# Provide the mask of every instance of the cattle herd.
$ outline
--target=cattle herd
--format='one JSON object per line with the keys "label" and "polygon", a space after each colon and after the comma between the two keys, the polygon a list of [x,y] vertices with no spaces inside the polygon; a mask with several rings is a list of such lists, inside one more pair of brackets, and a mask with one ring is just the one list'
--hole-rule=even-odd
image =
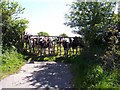
{"label": "cattle herd", "polygon": [[[31,53],[36,53],[40,55],[40,56],[47,55],[56,55],[56,54],[58,55],[59,53],[60,56],[63,55],[75,54],[79,54],[79,53],[82,49],[83,48],[85,47],[85,43],[82,37],[69,37],[53,36],[42,36],[34,35],[30,35],[26,34],[28,35],[24,35],[24,45],[25,43],[24,47],[25,45],[24,49],[28,50]],[[111,35],[110,33],[107,33],[104,38],[103,42],[108,42]],[[115,43],[118,43],[120,45],[120,32],[119,35],[116,36],[119,37],[119,38],[115,39]],[[96,42],[95,40],[96,45],[101,43],[97,40]]]}
{"label": "cattle herd", "polygon": [[84,47],[84,43],[81,37],[68,37],[52,36],[46,36],[30,35],[24,35],[25,48],[24,46],[24,48],[29,50],[29,52],[31,52],[39,54],[40,56],[45,55],[53,55],[57,54],[62,55],[62,54],[66,55],[71,54],[77,54],[79,53],[81,49],[79,49]]}

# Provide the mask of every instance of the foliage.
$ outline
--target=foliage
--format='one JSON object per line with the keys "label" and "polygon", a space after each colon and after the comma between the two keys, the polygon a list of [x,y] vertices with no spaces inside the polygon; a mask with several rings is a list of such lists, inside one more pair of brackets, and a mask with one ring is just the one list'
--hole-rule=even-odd
{"label": "foliage", "polygon": [[67,37],[69,37],[64,33],[63,33],[58,36]]}
{"label": "foliage", "polygon": [[38,35],[43,36],[48,36],[50,35],[46,32],[39,32]]}
{"label": "foliage", "polygon": [[85,56],[83,52],[81,55],[74,58],[72,64],[73,62],[72,69],[74,77],[73,81],[75,88],[80,88],[78,89],[85,88],[120,88],[120,81],[119,83],[120,75],[120,68],[116,68],[112,70],[108,70],[104,69],[104,68],[101,64],[99,60],[91,60],[88,58],[86,58],[86,54]]}
{"label": "foliage", "polygon": [[14,46],[18,48],[20,48],[22,43],[22,35],[24,34],[26,27],[27,29],[27,25],[28,21],[26,19],[22,19],[20,18],[20,14],[22,14],[25,8],[22,8],[18,3],[18,2],[7,0],[2,0],[0,4],[1,4],[2,18],[2,30],[3,36],[2,34],[3,38],[2,36],[3,45],[3,49],[6,48],[12,48],[10,47]]}
{"label": "foliage", "polygon": [[120,33],[120,13],[119,13],[115,15],[115,19],[118,19],[116,20],[117,22],[117,26]]}
{"label": "foliage", "polygon": [[0,75],[0,79],[5,78],[5,77],[18,71],[20,67],[24,64],[25,64],[24,57],[24,56],[16,51],[17,50],[12,49],[10,50],[6,50],[5,53],[0,55],[0,63],[1,61],[0,66],[0,70],[2,70],[2,71]]}
{"label": "foliage", "polygon": [[[66,25],[72,27],[70,28],[74,28],[77,33],[82,35],[84,38],[86,47],[84,49],[87,56],[85,56],[90,58],[88,59],[94,60],[98,60],[98,59],[103,62],[100,62],[105,64],[103,64],[106,68],[107,69],[111,69],[115,66],[114,64],[114,60],[116,57],[115,53],[116,55],[117,47],[118,47],[116,44],[117,37],[114,35],[119,32],[118,31],[116,28],[116,26],[118,23],[120,19],[119,17],[119,13],[118,15],[114,14],[114,8],[116,4],[117,3],[111,2],[81,2],[75,1],[71,6],[71,7],[70,11],[68,15],[66,15],[67,20]],[[97,53],[96,51],[95,49],[97,49]]]}
{"label": "foliage", "polygon": [[[75,87],[80,88],[120,88],[120,81],[119,83],[120,75],[119,60],[120,55],[119,55],[116,57],[117,46],[115,42],[116,40],[116,36],[114,35],[118,32],[115,27],[118,23],[118,29],[119,27],[119,20],[120,22],[119,14],[114,14],[114,11],[115,3],[111,2],[81,2],[75,1],[71,6],[69,14],[66,15],[67,20],[66,25],[69,26],[74,29],[74,33],[75,32],[82,35],[84,38],[86,46],[82,52],[81,51],[81,55],[73,59],[76,61],[73,61],[72,69],[75,77],[74,78],[74,83]],[[107,36],[106,33],[109,34],[111,35],[109,36]]]}
{"label": "foliage", "polygon": [[76,33],[83,35],[85,39],[86,43],[89,47],[92,46],[96,45],[96,42],[99,46],[100,45],[104,35],[107,30],[107,28],[114,24],[114,18],[113,20],[114,13],[113,9],[115,5],[115,3],[109,2],[76,2],[78,1],[74,2],[71,6],[71,8],[69,14],[66,15],[67,20],[66,25],[72,27],[70,28],[74,28]]}

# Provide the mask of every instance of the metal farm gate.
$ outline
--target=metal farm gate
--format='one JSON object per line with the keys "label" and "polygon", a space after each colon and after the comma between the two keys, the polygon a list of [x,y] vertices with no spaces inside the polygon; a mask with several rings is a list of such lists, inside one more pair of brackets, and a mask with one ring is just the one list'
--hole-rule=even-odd
{"label": "metal farm gate", "polygon": [[[24,35],[24,50],[28,51],[27,52],[36,54],[40,56],[43,56],[56,55],[62,56],[67,55],[75,55],[80,53],[80,49],[81,50],[79,45],[76,45],[76,47],[72,48],[71,44],[73,43],[69,43],[76,37],[69,37],[53,36],[46,36],[30,35]],[[65,41],[65,45],[64,43]]]}

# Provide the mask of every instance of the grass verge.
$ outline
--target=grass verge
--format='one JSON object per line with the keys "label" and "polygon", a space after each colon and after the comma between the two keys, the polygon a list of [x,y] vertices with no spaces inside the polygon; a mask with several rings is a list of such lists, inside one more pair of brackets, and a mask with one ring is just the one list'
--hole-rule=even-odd
{"label": "grass verge", "polygon": [[111,70],[108,70],[104,69],[102,65],[99,61],[95,60],[91,60],[85,56],[85,55],[81,53],[81,55],[74,58],[72,66],[72,69],[74,77],[73,83],[74,83],[75,88],[77,88],[81,90],[83,90],[80,88],[89,88],[87,89],[96,88],[114,88],[118,90],[120,89],[120,68],[115,68]]}
{"label": "grass verge", "polygon": [[16,51],[17,50],[6,50],[5,53],[1,54],[0,57],[0,63],[1,61],[0,65],[1,63],[0,68],[1,72],[0,76],[0,80],[18,71],[22,65],[23,66],[25,63],[24,56]]}

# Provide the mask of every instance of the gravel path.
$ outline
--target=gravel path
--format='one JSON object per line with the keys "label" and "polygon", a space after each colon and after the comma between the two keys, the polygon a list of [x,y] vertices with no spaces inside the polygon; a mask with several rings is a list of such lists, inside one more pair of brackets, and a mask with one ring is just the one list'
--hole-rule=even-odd
{"label": "gravel path", "polygon": [[2,86],[2,88],[70,88],[72,87],[70,83],[72,79],[72,75],[70,71],[70,64],[59,63],[55,62],[35,62],[33,63],[29,63],[24,65],[19,72],[6,78],[1,81],[0,82],[0,86]]}

